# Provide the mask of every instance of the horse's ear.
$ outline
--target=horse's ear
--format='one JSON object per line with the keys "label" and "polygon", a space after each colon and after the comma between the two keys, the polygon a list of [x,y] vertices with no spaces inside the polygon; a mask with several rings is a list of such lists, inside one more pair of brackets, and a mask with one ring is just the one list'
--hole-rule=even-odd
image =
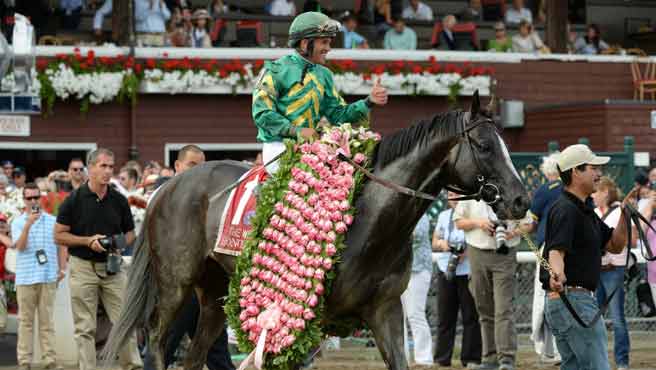
{"label": "horse's ear", "polygon": [[485,107],[486,112],[491,116],[489,117],[494,117],[495,112],[496,114],[497,104],[497,100],[495,95],[492,95],[492,96],[486,108]]}
{"label": "horse's ear", "polygon": [[471,117],[473,117],[477,116],[480,110],[480,100],[478,90],[476,90],[473,95],[472,103],[470,109]]}

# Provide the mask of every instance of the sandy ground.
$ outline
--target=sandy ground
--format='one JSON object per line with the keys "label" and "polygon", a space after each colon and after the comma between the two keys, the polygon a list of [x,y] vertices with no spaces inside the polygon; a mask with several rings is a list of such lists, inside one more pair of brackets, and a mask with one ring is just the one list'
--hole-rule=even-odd
{"label": "sandy ground", "polygon": [[[337,351],[324,351],[321,357],[316,358],[312,370],[384,370],[385,366],[376,348],[369,348],[361,344],[342,340],[342,348]],[[654,334],[646,335],[633,333],[632,337],[631,370],[656,370],[656,338]],[[558,369],[556,366],[539,364],[530,344],[525,338],[520,337],[520,343],[516,368],[519,370]],[[12,370],[17,368],[7,364],[8,356],[15,356],[15,349],[7,348],[5,340],[5,346],[0,346],[0,370]],[[457,347],[452,367],[443,367],[435,366],[431,369],[463,369],[458,360],[459,349]],[[104,369],[119,370],[119,367],[107,367]],[[40,366],[33,366],[32,369],[40,369]],[[67,367],[66,370],[73,370],[75,367]],[[612,342],[608,345],[612,353]],[[611,368],[614,368],[611,359]],[[422,366],[421,370],[428,369]]]}

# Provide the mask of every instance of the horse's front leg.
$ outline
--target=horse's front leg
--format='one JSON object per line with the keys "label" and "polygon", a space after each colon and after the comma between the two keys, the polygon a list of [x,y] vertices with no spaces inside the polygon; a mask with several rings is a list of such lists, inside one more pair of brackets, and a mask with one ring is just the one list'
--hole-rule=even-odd
{"label": "horse's front leg", "polygon": [[367,310],[363,317],[373,332],[377,345],[386,364],[388,369],[393,370],[408,370],[408,363],[404,353],[403,316],[403,311],[400,297],[388,298],[388,300]]}

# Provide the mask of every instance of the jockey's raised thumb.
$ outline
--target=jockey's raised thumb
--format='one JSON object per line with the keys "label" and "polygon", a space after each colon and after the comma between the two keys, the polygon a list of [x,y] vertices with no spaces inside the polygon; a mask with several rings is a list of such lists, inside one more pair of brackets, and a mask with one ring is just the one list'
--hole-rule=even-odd
{"label": "jockey's raised thumb", "polygon": [[382,86],[381,85],[381,79],[379,76],[377,79],[376,77],[374,84],[374,88]]}

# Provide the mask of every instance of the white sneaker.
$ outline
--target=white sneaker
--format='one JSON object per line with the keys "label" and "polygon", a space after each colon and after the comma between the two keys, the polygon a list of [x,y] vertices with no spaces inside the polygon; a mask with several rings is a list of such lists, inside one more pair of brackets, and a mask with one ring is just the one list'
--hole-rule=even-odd
{"label": "white sneaker", "polygon": [[629,370],[629,368],[627,367],[618,367],[617,370]]}

